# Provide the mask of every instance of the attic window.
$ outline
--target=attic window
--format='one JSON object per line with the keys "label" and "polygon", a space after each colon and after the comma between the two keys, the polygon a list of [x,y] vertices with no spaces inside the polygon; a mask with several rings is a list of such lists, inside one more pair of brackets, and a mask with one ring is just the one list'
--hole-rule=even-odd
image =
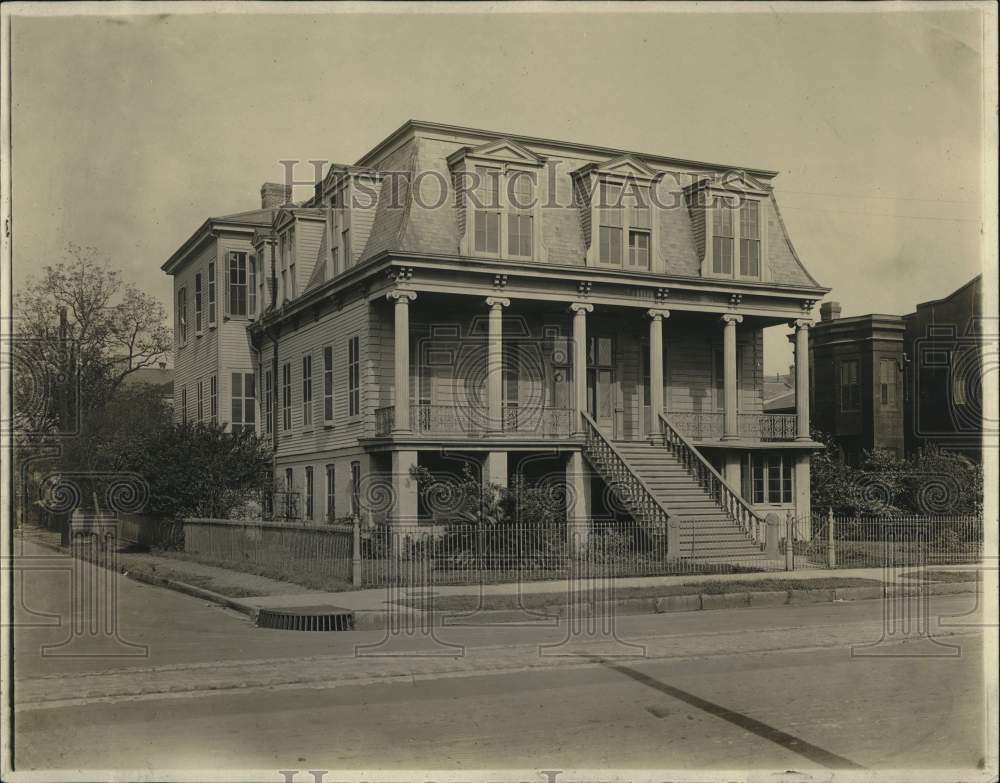
{"label": "attic window", "polygon": [[599,219],[599,263],[614,266],[626,266],[631,268],[648,269],[650,265],[650,254],[652,233],[651,210],[651,199],[649,187],[630,181],[623,183],[602,180],[600,184]]}
{"label": "attic window", "polygon": [[712,196],[709,225],[711,233],[708,248],[708,269],[712,275],[757,280],[762,278],[762,261],[764,257],[761,198],[736,193]]}

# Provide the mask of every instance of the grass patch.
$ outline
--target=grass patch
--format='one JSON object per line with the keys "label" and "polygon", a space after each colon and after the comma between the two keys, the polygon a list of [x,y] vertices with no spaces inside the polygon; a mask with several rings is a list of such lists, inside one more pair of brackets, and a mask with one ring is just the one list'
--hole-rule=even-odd
{"label": "grass patch", "polygon": [[947,570],[932,570],[923,572],[917,571],[907,572],[902,575],[909,579],[936,582],[956,583],[961,582],[975,582],[978,577],[978,572],[962,570],[955,571]]}
{"label": "grass patch", "polygon": [[[881,586],[882,582],[878,580],[849,577],[832,577],[819,579],[772,579],[733,581],[721,581],[672,585],[625,587],[615,589],[615,598],[656,598],[683,595],[781,591],[796,589],[826,589],[865,586]],[[448,611],[496,610],[534,609],[565,605],[567,601],[567,592],[549,592],[518,595],[448,595],[435,597],[434,606],[436,610]],[[404,606],[420,607],[423,602],[417,599],[397,601]]]}
{"label": "grass patch", "polygon": [[[335,592],[352,591],[360,588],[354,587],[352,583],[329,575],[309,570],[310,566],[314,566],[316,561],[291,562],[282,566],[259,565],[248,562],[237,563],[192,555],[183,551],[171,550],[157,550],[153,553],[158,556],[199,563],[226,569],[236,572],[257,575],[317,590]],[[179,576],[180,581],[191,581]]]}
{"label": "grass patch", "polygon": [[135,569],[147,575],[187,584],[217,593],[232,598],[256,597],[266,595],[264,592],[219,582],[210,577],[188,573],[182,573],[161,569],[151,572],[145,569]]}

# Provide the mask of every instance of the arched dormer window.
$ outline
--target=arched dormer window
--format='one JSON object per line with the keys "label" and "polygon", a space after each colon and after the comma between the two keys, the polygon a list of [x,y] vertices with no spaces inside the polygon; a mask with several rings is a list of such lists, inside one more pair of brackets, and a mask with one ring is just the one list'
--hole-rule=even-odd
{"label": "arched dormer window", "polygon": [[462,255],[526,261],[544,261],[546,253],[540,237],[545,184],[543,173],[544,160],[519,144],[507,139],[500,139],[476,148],[462,148],[448,158],[455,194],[460,236],[459,251]]}
{"label": "arched dormer window", "polygon": [[770,277],[767,262],[767,214],[770,195],[767,187],[746,174],[734,172],[717,178],[701,180],[687,187],[685,193],[694,226],[694,234],[700,239],[699,248],[702,252],[701,271],[703,276],[733,279],[766,281]]}
{"label": "arched dormer window", "polygon": [[589,164],[573,172],[575,196],[581,211],[581,221],[587,246],[587,266],[618,268],[633,271],[658,271],[661,259],[658,222],[655,218],[655,201],[651,194],[659,178],[659,174],[632,156],[623,156],[601,164]]}

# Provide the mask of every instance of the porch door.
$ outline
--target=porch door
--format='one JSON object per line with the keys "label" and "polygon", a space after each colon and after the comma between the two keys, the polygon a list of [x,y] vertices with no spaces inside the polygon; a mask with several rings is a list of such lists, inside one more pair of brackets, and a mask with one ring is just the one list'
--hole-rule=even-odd
{"label": "porch door", "polygon": [[615,352],[614,339],[611,335],[598,333],[588,338],[587,377],[588,412],[604,432],[614,436],[615,390],[614,365]]}

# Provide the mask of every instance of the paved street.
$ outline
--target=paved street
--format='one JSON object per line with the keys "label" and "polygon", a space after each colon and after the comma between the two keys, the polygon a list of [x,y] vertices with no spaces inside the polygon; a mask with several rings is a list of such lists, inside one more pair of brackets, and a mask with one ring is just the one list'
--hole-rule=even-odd
{"label": "paved street", "polygon": [[[177,593],[116,577],[118,612],[103,618],[103,630],[117,629],[118,639],[95,640],[85,633],[70,646],[48,650],[104,653],[85,657],[42,656],[40,649],[70,639],[70,561],[29,545],[15,587],[23,586],[23,607],[16,614],[15,762],[18,769],[146,767],[304,769],[381,767],[486,768],[647,767],[672,768],[974,767],[982,756],[982,641],[971,614],[935,631],[941,644],[912,641],[873,648],[891,655],[851,657],[851,645],[876,642],[882,635],[882,605],[873,601],[769,609],[727,610],[617,618],[617,642],[604,636],[566,639],[566,627],[440,628],[436,637],[386,638],[386,632],[308,633],[256,629],[243,616]],[[930,617],[963,615],[975,607],[973,594],[935,598]],[[80,575],[97,583],[106,573],[84,564]]]}

